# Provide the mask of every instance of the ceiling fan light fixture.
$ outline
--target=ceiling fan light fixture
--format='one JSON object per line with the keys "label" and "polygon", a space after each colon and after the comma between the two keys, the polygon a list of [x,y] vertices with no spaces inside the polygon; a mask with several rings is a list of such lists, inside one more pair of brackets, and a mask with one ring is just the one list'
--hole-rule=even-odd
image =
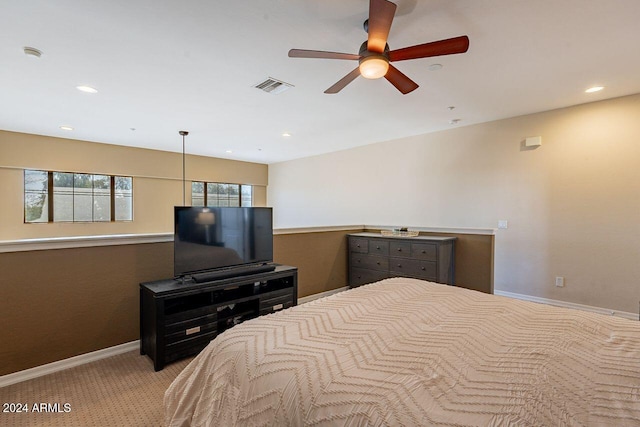
{"label": "ceiling fan light fixture", "polygon": [[359,69],[362,76],[368,79],[377,79],[385,76],[389,68],[389,63],[387,58],[382,55],[372,55],[362,59],[359,65]]}

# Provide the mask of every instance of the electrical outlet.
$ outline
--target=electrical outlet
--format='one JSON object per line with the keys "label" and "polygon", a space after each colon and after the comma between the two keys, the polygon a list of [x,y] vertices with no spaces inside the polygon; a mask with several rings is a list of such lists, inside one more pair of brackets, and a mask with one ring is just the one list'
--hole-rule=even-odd
{"label": "electrical outlet", "polygon": [[498,223],[498,228],[501,229],[507,229],[508,227],[508,221],[506,220],[499,220]]}
{"label": "electrical outlet", "polygon": [[558,276],[555,279],[555,286],[558,287],[564,287],[564,277]]}

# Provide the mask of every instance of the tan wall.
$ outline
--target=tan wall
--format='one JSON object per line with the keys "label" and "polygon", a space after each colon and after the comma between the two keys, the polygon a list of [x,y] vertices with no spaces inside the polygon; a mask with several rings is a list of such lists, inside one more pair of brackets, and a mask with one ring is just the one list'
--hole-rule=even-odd
{"label": "tan wall", "polygon": [[[0,240],[70,236],[172,232],[173,206],[182,204],[182,154],[34,135],[0,131],[0,198],[2,205],[0,212]],[[23,224],[23,169],[35,169],[72,172],[99,173],[130,176],[134,176],[134,222],[82,223]],[[190,180],[254,184],[254,205],[262,206],[266,205],[266,189],[268,177],[268,165],[206,157],[186,155],[186,205],[190,204]]]}
{"label": "tan wall", "polygon": [[347,242],[346,235],[351,232],[358,232],[363,230],[359,230],[300,233],[288,234],[275,234],[274,239],[274,260],[279,263],[298,267],[298,279],[299,285],[298,294],[299,298],[343,287],[348,285],[348,269]]}
{"label": "tan wall", "polygon": [[[323,155],[270,165],[268,197],[271,204],[276,207],[274,220],[277,228],[349,224],[386,224],[392,226],[496,229],[499,220],[508,220],[508,229],[498,229],[495,236],[494,283],[498,290],[634,313],[638,313],[640,265],[640,196],[640,94],[625,97],[405,138]],[[542,136],[542,146],[533,149],[524,147],[524,139],[532,136]],[[565,277],[565,287],[555,287],[555,276]],[[290,194],[298,195],[294,203],[290,201]]]}
{"label": "tan wall", "polygon": [[173,276],[173,243],[145,244],[5,253],[0,253],[0,269],[2,273],[0,323],[0,375],[7,374],[139,339],[139,283]]}
{"label": "tan wall", "polygon": [[[173,232],[173,206],[182,204],[182,154],[0,131],[0,241],[39,238],[123,234],[168,233]],[[139,333],[138,286],[140,282],[173,276],[173,252],[171,243],[144,244],[4,253],[0,253],[0,324],[5,325],[0,332],[0,375],[29,368],[138,339]],[[130,222],[23,224],[23,169],[113,174],[134,176],[134,220]],[[266,205],[267,165],[188,155],[186,159],[186,203],[190,204],[190,180],[252,184],[254,188],[254,206]]]}
{"label": "tan wall", "polygon": [[[296,266],[299,270],[299,298],[343,287],[348,284],[348,259],[347,234],[364,231],[363,228],[345,231],[313,232],[304,233],[278,234],[274,235],[274,259],[279,263]],[[424,235],[443,235],[456,237],[455,256],[455,283],[466,288],[488,293],[493,293],[493,263],[494,235],[487,235],[448,233],[420,233]],[[365,231],[376,231],[368,229]]]}
{"label": "tan wall", "polygon": [[[152,243],[111,246],[4,253],[0,253],[1,292],[0,329],[0,376],[139,339],[139,283],[173,277],[173,243]],[[348,282],[348,270],[347,233],[364,231],[355,229],[346,231],[312,232],[285,234],[275,234],[274,239],[274,262],[299,267],[299,298],[347,286]],[[491,285],[492,236],[461,235],[456,244],[456,282],[462,281],[469,288],[486,291]]]}

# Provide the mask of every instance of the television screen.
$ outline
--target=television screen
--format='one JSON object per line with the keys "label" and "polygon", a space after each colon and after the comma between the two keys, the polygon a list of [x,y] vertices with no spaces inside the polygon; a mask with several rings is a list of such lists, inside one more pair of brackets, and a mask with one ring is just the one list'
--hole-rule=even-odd
{"label": "television screen", "polygon": [[178,276],[243,265],[273,262],[273,244],[272,209],[265,207],[175,207],[174,256],[174,274]]}

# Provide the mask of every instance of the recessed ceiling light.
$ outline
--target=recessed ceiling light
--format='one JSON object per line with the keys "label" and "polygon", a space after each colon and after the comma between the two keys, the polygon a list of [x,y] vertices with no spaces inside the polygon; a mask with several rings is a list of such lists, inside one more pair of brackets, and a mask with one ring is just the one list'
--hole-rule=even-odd
{"label": "recessed ceiling light", "polygon": [[449,106],[448,108],[447,106],[448,110],[450,110],[451,111],[455,109],[457,107],[453,106]]}
{"label": "recessed ceiling light", "polygon": [[23,47],[23,52],[28,56],[36,58],[40,58],[42,54],[42,52],[38,49],[31,47]]}
{"label": "recessed ceiling light", "polygon": [[454,125],[458,124],[461,120],[462,119],[453,119],[449,121],[449,124]]}
{"label": "recessed ceiling light", "polygon": [[60,126],[60,129],[67,131],[73,131],[74,129],[73,127],[67,126]]}
{"label": "recessed ceiling light", "polygon": [[437,63],[429,65],[428,69],[431,71],[435,71],[439,70],[443,67],[442,64],[438,64]]}
{"label": "recessed ceiling light", "polygon": [[225,152],[229,154],[233,153],[233,151],[229,149],[225,151]]}
{"label": "recessed ceiling light", "polygon": [[290,133],[286,132],[285,132],[281,135],[284,137],[290,137],[291,135]]}
{"label": "recessed ceiling light", "polygon": [[595,86],[590,88],[584,91],[587,93],[592,93],[600,91],[604,89],[604,87],[602,86]]}
{"label": "recessed ceiling light", "polygon": [[76,86],[77,89],[83,92],[90,93],[95,93],[99,92],[94,88],[89,86],[83,85],[79,85],[81,86]]}

